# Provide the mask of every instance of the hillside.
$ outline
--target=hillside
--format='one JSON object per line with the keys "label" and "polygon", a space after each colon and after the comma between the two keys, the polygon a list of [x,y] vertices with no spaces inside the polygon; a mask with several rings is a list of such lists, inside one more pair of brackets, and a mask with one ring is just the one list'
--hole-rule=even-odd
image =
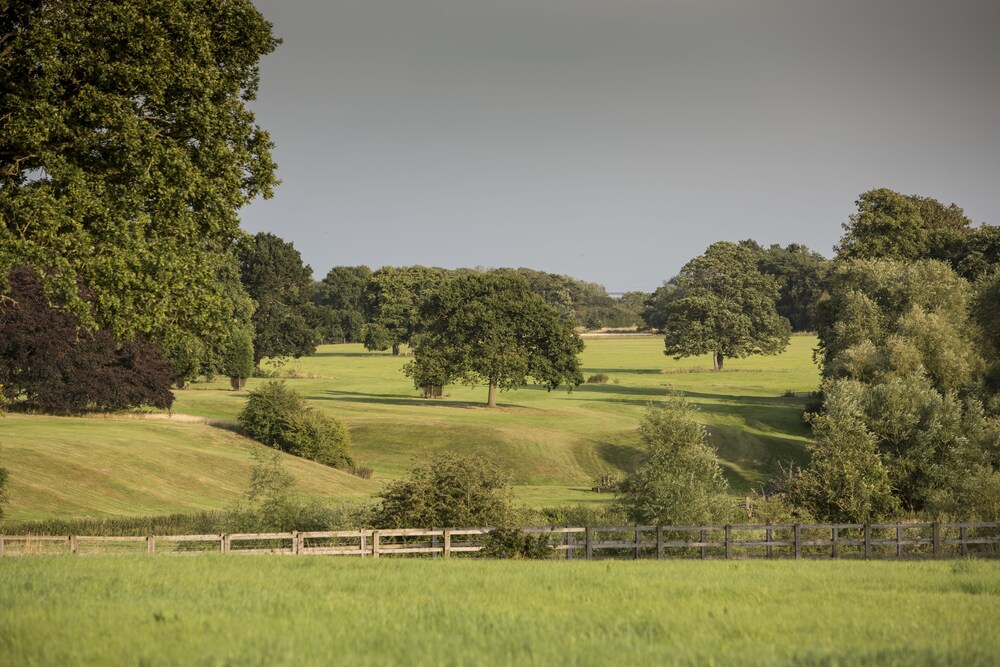
{"label": "hillside", "polygon": [[[531,386],[500,394],[498,410],[485,410],[486,387],[448,386],[443,400],[424,400],[400,370],[408,358],[368,352],[358,345],[322,346],[316,355],[279,366],[277,371],[314,406],[345,421],[351,433],[356,462],[375,469],[374,478],[367,480],[286,456],[287,469],[298,478],[302,495],[333,500],[367,497],[432,453],[447,450],[493,456],[512,473],[518,498],[532,505],[608,502],[609,497],[589,491],[596,474],[628,471],[638,457],[635,429],[645,407],[674,391],[698,405],[734,490],[748,490],[775,475],[784,461],[803,461],[808,430],[801,418],[806,394],[818,387],[819,375],[810,358],[815,338],[795,335],[785,355],[727,361],[727,370],[715,373],[708,358],[676,361],[663,355],[661,338],[588,338],[583,356],[584,376],[607,374],[607,384],[584,384],[571,392]],[[225,507],[237,499],[246,485],[250,442],[226,429],[177,419],[79,419],[11,414],[0,422],[0,460],[12,472],[8,518],[13,521],[50,517],[149,514]],[[220,379],[178,391],[173,413],[226,422],[234,421],[247,392],[230,392],[227,381]],[[248,390],[264,381],[251,379]]]}

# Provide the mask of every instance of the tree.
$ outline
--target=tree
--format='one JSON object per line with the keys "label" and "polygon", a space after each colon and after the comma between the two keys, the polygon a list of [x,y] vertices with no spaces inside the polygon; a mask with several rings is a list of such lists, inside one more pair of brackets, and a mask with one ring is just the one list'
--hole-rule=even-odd
{"label": "tree", "polygon": [[313,283],[311,267],[303,264],[300,253],[289,243],[270,233],[262,232],[244,240],[240,245],[239,256],[242,282],[247,292],[259,304],[252,317],[254,329],[253,362],[256,367],[264,357],[292,356],[296,358],[314,353],[316,346],[316,329],[313,322],[313,308],[312,301]]}
{"label": "tree", "polygon": [[649,407],[639,427],[639,433],[645,448],[641,465],[620,484],[617,500],[630,520],[640,524],[675,525],[704,525],[726,520],[732,511],[732,502],[728,494],[728,487],[714,451],[707,442],[707,429],[696,420],[694,408],[681,399],[671,399],[664,404]]}
{"label": "tree", "polygon": [[855,381],[839,380],[827,389],[823,413],[811,416],[813,431],[818,441],[810,445],[811,461],[805,469],[793,472],[789,477],[788,494],[793,503],[807,509],[821,521],[871,523],[894,517],[900,509],[899,499],[893,494],[889,471],[883,463],[876,436],[868,429],[863,405],[865,386]]}
{"label": "tree", "polygon": [[199,349],[207,353],[222,348],[240,308],[233,308],[231,287],[239,282],[233,270],[232,243],[240,234],[237,210],[255,196],[269,197],[275,181],[270,140],[247,107],[257,91],[259,58],[276,48],[271,28],[249,0],[220,3],[209,0],[49,0],[7,0],[0,10],[0,223],[0,284],[15,265],[38,268],[48,296],[73,312],[86,327],[100,327],[120,341],[143,335],[166,351]]}
{"label": "tree", "polygon": [[447,274],[443,269],[418,266],[404,267],[383,267],[373,274],[367,288],[366,299],[369,315],[369,323],[362,327],[361,334],[366,349],[373,350],[391,349],[394,356],[400,355],[400,345],[410,343],[412,336],[419,331],[421,303],[426,295],[444,280]]}
{"label": "tree", "polygon": [[647,328],[657,330],[662,330],[667,320],[666,308],[668,304],[683,295],[676,283],[676,277],[666,281],[644,300],[643,307],[640,317]]}
{"label": "tree", "polygon": [[665,305],[665,354],[678,358],[713,353],[713,365],[716,370],[722,370],[725,357],[741,358],[753,354],[778,354],[788,346],[791,328],[787,319],[778,315],[774,305],[779,295],[779,286],[776,278],[759,272],[755,255],[747,248],[728,242],[718,242],[711,245],[702,256],[694,258],[683,267],[676,280],[682,295]]}
{"label": "tree", "polygon": [[525,280],[514,272],[502,271],[464,274],[446,281],[426,299],[421,310],[425,331],[414,350],[415,359],[407,365],[406,372],[418,382],[425,378],[427,368],[433,367],[435,377],[459,380],[468,384],[489,384],[487,407],[495,407],[497,390],[510,390],[523,385],[529,377],[553,389],[564,383],[571,387],[583,382],[578,356],[584,345],[571,325],[540,297],[531,291]]}
{"label": "tree", "polygon": [[372,270],[366,266],[340,266],[332,268],[317,286],[313,299],[316,305],[330,311],[330,323],[338,328],[339,332],[333,330],[331,326],[326,339],[340,338],[337,342],[357,342],[361,340],[361,329],[368,320],[367,306],[365,293],[372,276]]}
{"label": "tree", "polygon": [[11,286],[6,300],[0,304],[0,389],[8,400],[21,400],[26,405],[47,410],[78,411],[87,408],[117,410],[144,405],[169,409],[174,397],[170,390],[173,375],[170,365],[161,358],[155,346],[139,338],[129,341],[117,341],[105,330],[89,331],[81,328],[73,314],[50,305],[43,292],[41,280],[32,269],[20,268],[11,272],[8,281]]}
{"label": "tree", "polygon": [[831,262],[804,245],[794,243],[784,247],[774,244],[765,249],[754,241],[748,240],[739,243],[753,251],[757,255],[758,267],[762,273],[773,276],[778,280],[780,291],[776,306],[777,313],[789,320],[792,330],[797,332],[814,330],[813,309],[823,295],[823,284]]}
{"label": "tree", "polygon": [[879,188],[863,193],[856,202],[858,212],[850,216],[849,222],[843,225],[845,233],[836,249],[839,259],[886,259],[905,260],[938,259],[955,265],[959,261],[971,230],[971,222],[955,204],[946,207],[935,199],[913,195],[903,195],[886,188]]}
{"label": "tree", "polygon": [[417,527],[431,528],[440,527],[505,526],[513,509],[508,475],[493,462],[479,457],[464,457],[445,453],[432,456],[427,462],[412,469],[408,478],[392,482],[376,496],[381,499],[373,520],[375,526],[386,528]]}

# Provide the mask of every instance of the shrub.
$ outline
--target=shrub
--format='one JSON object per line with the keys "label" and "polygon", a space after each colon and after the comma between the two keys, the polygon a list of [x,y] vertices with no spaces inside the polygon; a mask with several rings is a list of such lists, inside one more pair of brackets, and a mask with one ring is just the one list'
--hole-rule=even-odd
{"label": "shrub", "polygon": [[555,558],[558,552],[550,547],[546,534],[530,535],[516,527],[498,527],[488,534],[481,554],[487,557],[494,558],[536,560]]}
{"label": "shrub", "polygon": [[238,417],[238,421],[249,436],[271,447],[333,467],[347,467],[353,464],[349,451],[350,442],[349,435],[343,425],[336,419],[329,417],[306,405],[302,397],[282,381],[270,381],[249,392],[246,404]]}
{"label": "shrub", "polygon": [[463,457],[446,453],[434,456],[426,463],[413,469],[409,478],[392,482],[377,495],[382,500],[375,510],[374,522],[377,527],[392,528],[410,527],[417,528],[493,526],[507,526],[512,518],[511,495],[508,476],[493,462],[477,457]]}
{"label": "shrub", "polygon": [[370,479],[374,472],[373,468],[369,467],[359,466],[353,465],[348,468],[348,472],[353,475],[363,479]]}
{"label": "shrub", "polygon": [[595,477],[593,484],[593,491],[600,493],[603,492],[618,492],[622,481],[622,476],[610,473],[605,473]]}
{"label": "shrub", "polygon": [[639,428],[639,433],[646,447],[643,463],[638,470],[626,477],[620,485],[619,503],[631,522],[643,524],[684,525],[710,524],[728,518],[732,512],[732,502],[727,493],[728,487],[714,452],[707,442],[707,430],[694,418],[694,409],[681,399],[672,399],[666,404],[649,408]]}
{"label": "shrub", "polygon": [[603,373],[600,373],[589,376],[586,381],[587,383],[596,384],[604,384],[608,383],[610,379],[608,375]]}

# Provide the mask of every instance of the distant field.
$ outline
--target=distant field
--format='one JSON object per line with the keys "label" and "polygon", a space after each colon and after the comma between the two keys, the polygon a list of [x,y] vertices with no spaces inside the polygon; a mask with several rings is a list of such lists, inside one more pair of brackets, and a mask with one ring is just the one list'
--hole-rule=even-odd
{"label": "distant field", "polygon": [[967,561],[909,562],[726,561],[550,562],[451,560],[362,560],[343,557],[205,556],[193,557],[53,557],[0,559],[0,662],[12,665],[199,665],[588,664],[994,665],[1000,662],[1000,563]]}
{"label": "distant field", "polygon": [[[585,378],[602,372],[610,377],[608,384],[586,384],[569,393],[531,386],[500,394],[498,410],[485,410],[486,387],[448,386],[443,400],[423,400],[400,370],[408,358],[367,352],[359,345],[322,346],[314,357],[291,361],[279,371],[318,408],[345,421],[351,431],[357,463],[374,468],[375,477],[368,481],[286,456],[288,469],[299,479],[303,495],[333,500],[365,498],[430,454],[445,450],[493,455],[513,473],[517,496],[532,506],[603,503],[610,497],[589,492],[591,480],[600,473],[627,471],[638,457],[635,429],[646,405],[676,391],[699,405],[734,489],[743,491],[769,478],[788,460],[802,461],[808,430],[800,419],[807,393],[818,388],[819,374],[811,359],[814,337],[794,336],[789,350],[781,356],[727,361],[725,372],[713,373],[709,357],[676,361],[663,355],[661,338],[587,339],[583,360]],[[222,508],[236,500],[246,485],[250,442],[226,429],[174,419],[83,419],[12,414],[0,419],[0,463],[11,471],[9,521],[61,517],[135,515]],[[175,413],[231,424],[244,403],[246,392],[229,392],[227,380],[196,384],[176,393]],[[250,379],[248,390],[263,381]]]}

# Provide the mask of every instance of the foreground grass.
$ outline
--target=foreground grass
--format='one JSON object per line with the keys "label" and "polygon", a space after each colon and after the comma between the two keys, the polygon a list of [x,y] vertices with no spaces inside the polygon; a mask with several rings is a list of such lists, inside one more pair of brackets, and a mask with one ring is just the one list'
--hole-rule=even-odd
{"label": "foreground grass", "polygon": [[456,560],[364,560],[330,557],[120,557],[22,558],[0,559],[0,655],[3,663],[20,665],[489,664],[923,664],[988,665],[1000,662],[1000,636],[995,629],[1000,607],[1000,563],[967,561],[933,562],[524,562]]}

